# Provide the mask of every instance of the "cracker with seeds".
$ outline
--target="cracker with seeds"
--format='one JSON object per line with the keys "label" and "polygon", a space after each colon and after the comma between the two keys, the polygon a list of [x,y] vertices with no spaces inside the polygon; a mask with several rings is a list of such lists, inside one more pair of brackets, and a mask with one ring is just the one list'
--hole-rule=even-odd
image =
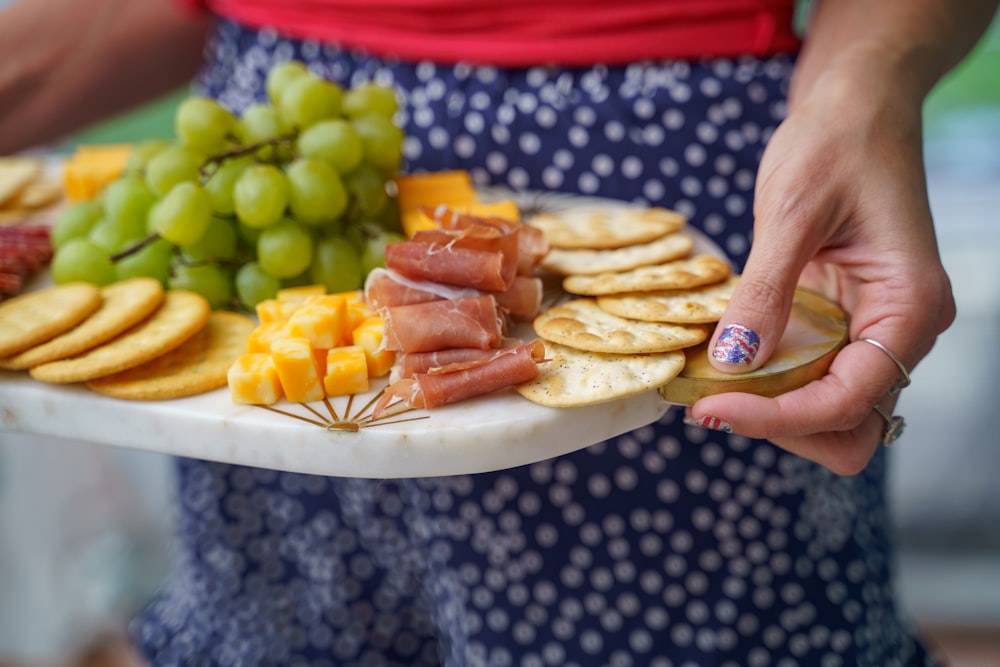
{"label": "cracker with seeds", "polygon": [[646,354],[614,354],[580,350],[555,343],[545,342],[547,360],[539,365],[539,376],[532,381],[515,386],[515,390],[530,401],[549,407],[571,407],[598,404],[632,396],[660,387],[676,377],[685,366],[685,354],[681,351]]}
{"label": "cracker with seeds", "polygon": [[14,355],[51,339],[73,328],[99,308],[102,301],[100,289],[91,283],[77,282],[54,286],[20,295],[0,304],[0,358]]}
{"label": "cracker with seeds", "polygon": [[695,241],[689,236],[682,233],[670,233],[646,243],[640,243],[613,249],[570,249],[552,248],[542,259],[541,266],[550,272],[562,275],[582,274],[587,275],[605,272],[617,272],[684,258],[691,252]]}
{"label": "cracker with seeds", "polygon": [[626,318],[643,321],[685,324],[718,322],[727,307],[739,278],[739,275],[732,275],[723,282],[702,287],[685,290],[667,290],[597,296],[597,303],[600,308],[610,313]]}
{"label": "cracker with seeds", "polygon": [[629,320],[602,310],[594,299],[576,299],[554,307],[537,316],[533,323],[536,334],[543,339],[583,350],[624,354],[650,353],[677,350],[697,345],[708,337],[709,329],[703,325],[685,325]]}
{"label": "cracker with seeds", "polygon": [[0,359],[0,368],[11,370],[20,370],[80,354],[106,342],[142,321],[160,306],[164,297],[164,289],[159,281],[146,277],[138,277],[111,284],[101,289],[102,302],[99,308],[77,326],[58,336],[11,357]]}
{"label": "cracker with seeds", "polygon": [[661,264],[641,267],[623,272],[607,272],[594,275],[574,275],[565,277],[562,284],[564,290],[572,294],[590,296],[674,289],[688,289],[720,282],[728,277],[731,272],[730,263],[713,255],[700,254],[691,257]]}
{"label": "cracker with seeds", "polygon": [[225,386],[229,367],[245,351],[247,339],[256,325],[249,317],[226,311],[217,311],[212,313],[204,327],[185,343],[171,351],[137,367],[87,382],[88,388],[102,395],[127,400],[168,400],[201,394]]}
{"label": "cracker with seeds", "polygon": [[571,249],[611,249],[649,242],[679,230],[686,225],[686,219],[678,212],[660,207],[644,208],[624,206],[589,206],[538,214],[528,219],[528,224],[541,230],[552,248]]}
{"label": "cracker with seeds", "polygon": [[77,356],[39,365],[30,369],[31,376],[40,381],[55,383],[84,382],[132,368],[147,362],[181,345],[199,331],[208,320],[211,310],[206,298],[193,292],[181,290],[171,290],[166,293],[163,302],[155,312],[139,324],[106,343]]}

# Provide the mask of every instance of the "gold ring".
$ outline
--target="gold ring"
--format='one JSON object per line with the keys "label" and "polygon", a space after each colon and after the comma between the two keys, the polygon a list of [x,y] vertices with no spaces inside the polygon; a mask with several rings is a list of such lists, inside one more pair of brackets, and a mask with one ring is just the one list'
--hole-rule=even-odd
{"label": "gold ring", "polygon": [[903,433],[905,429],[905,421],[903,417],[886,413],[880,406],[876,405],[873,409],[885,420],[885,426],[882,434],[881,443],[885,446],[892,445]]}
{"label": "gold ring", "polygon": [[895,364],[900,371],[900,375],[888,392],[890,396],[894,395],[910,384],[910,376],[905,366],[898,357],[883,344],[871,338],[860,338],[859,340],[870,344],[876,347],[886,354]]}

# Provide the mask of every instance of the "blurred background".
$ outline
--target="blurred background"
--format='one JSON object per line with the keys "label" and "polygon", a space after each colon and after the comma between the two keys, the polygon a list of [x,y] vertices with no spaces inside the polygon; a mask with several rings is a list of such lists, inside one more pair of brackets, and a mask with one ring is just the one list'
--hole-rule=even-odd
{"label": "blurred background", "polygon": [[[907,418],[907,432],[891,452],[895,459],[890,484],[899,546],[898,587],[905,609],[954,667],[1000,666],[1000,504],[994,499],[1000,456],[992,421],[1000,388],[1000,358],[993,356],[1000,317],[1000,23],[996,21],[976,50],[933,93],[926,106],[926,155],[931,200],[944,262],[952,278],[958,304],[958,319],[916,371],[896,410]],[[169,512],[170,472],[165,456],[75,443],[55,443],[32,437],[0,433],[0,667],[48,667],[131,664],[118,642],[125,620],[155,589],[165,570],[172,524]],[[172,114],[184,91],[90,129],[54,148],[69,151],[76,145],[172,137]]]}

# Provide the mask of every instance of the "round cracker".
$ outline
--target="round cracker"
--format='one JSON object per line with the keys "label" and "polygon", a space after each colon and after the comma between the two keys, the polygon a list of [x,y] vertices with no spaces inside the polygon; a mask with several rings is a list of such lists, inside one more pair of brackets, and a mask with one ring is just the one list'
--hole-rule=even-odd
{"label": "round cracker", "polygon": [[163,302],[155,312],[142,322],[113,339],[80,355],[32,367],[29,372],[37,380],[53,383],[84,382],[132,368],[151,360],[181,345],[199,331],[205,324],[211,312],[207,299],[196,293],[182,290],[171,290],[166,293]]}
{"label": "round cracker", "polygon": [[596,298],[598,306],[608,312],[626,318],[651,322],[662,322],[687,324],[696,323],[711,323],[718,322],[726,309],[739,279],[739,275],[731,275],[728,279],[720,283],[687,290],[667,290],[600,296]]}
{"label": "round cracker", "polygon": [[607,272],[594,275],[577,275],[567,276],[561,285],[566,292],[587,296],[597,296],[622,293],[693,288],[721,282],[732,273],[729,263],[715,255],[701,254],[692,257],[656,265],[639,267],[626,272]]}
{"label": "round cracker", "polygon": [[678,212],[660,207],[643,208],[623,205],[619,206],[588,206],[537,214],[526,221],[529,225],[541,229],[552,248],[577,249],[604,249],[619,248],[635,244],[646,243],[679,230],[686,225],[686,219]]}
{"label": "round cracker", "polygon": [[598,404],[632,396],[656,389],[674,379],[685,366],[685,354],[681,351],[634,355],[585,351],[551,342],[545,342],[547,361],[539,363],[539,376],[532,381],[515,386],[515,390],[530,401],[549,407],[571,407]]}
{"label": "round cracker", "polygon": [[0,303],[0,357],[7,357],[21,352],[53,338],[73,328],[99,308],[102,302],[101,291],[95,284],[76,282],[49,287],[35,292],[30,292]]}
{"label": "round cracker", "polygon": [[584,350],[610,353],[631,354],[664,352],[682,349],[696,345],[707,339],[710,330],[706,326],[645,322],[623,318],[601,309],[594,299],[576,299],[551,308],[535,318],[533,323],[536,334],[545,340]]}
{"label": "round cracker", "polygon": [[54,338],[11,357],[0,360],[0,368],[19,370],[80,354],[106,342],[142,321],[158,308],[164,299],[164,290],[161,283],[155,279],[147,277],[136,277],[111,284],[101,289],[102,303],[98,309],[74,328]]}
{"label": "round cracker", "polygon": [[617,272],[687,257],[695,244],[691,236],[681,233],[670,233],[647,243],[641,243],[613,249],[573,249],[553,248],[541,259],[541,266],[551,272],[563,275],[581,274],[588,275],[606,272]]}
{"label": "round cracker", "polygon": [[180,346],[144,364],[128,370],[87,382],[88,388],[102,395],[129,400],[168,400],[200,394],[226,386],[228,368],[246,349],[247,339],[255,326],[254,321],[242,315],[225,311],[212,312],[204,328]]}

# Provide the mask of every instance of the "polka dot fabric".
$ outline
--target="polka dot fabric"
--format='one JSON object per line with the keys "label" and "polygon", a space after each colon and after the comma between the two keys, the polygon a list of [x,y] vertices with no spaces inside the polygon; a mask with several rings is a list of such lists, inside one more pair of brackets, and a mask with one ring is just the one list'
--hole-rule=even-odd
{"label": "polka dot fabric", "polygon": [[[892,558],[885,492],[885,450],[856,477],[843,478],[761,441],[684,426],[676,409],[655,424],[563,457],[515,469],[471,476],[390,480],[323,478],[184,459],[178,461],[179,531],[174,569],[163,590],[133,624],[134,639],[152,665],[479,666],[749,667],[926,665],[930,660],[899,618],[892,592]],[[749,249],[755,167],[767,139],[784,114],[784,96],[792,64],[789,59],[645,63],[623,68],[499,70],[495,68],[395,63],[221,23],[209,47],[210,64],[200,78],[205,90],[238,111],[262,97],[264,73],[274,62],[300,57],[321,74],[349,85],[372,79],[402,90],[408,170],[470,169],[477,183],[588,194],[675,207],[725,249],[740,267]]]}

